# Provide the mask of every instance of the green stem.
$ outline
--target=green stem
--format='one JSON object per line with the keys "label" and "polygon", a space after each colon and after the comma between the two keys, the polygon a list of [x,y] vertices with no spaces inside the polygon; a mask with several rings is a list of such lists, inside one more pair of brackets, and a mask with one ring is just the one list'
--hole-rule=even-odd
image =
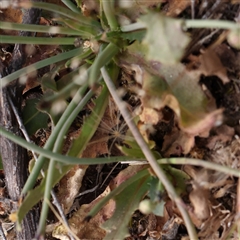
{"label": "green stem", "polygon": [[0,43],[19,44],[26,44],[45,45],[74,45],[74,40],[75,42],[76,38],[69,38],[71,37],[65,38],[58,38],[40,37],[32,37],[14,36],[0,35]]}
{"label": "green stem", "polygon": [[116,17],[116,15],[114,9],[114,1],[112,0],[103,0],[101,1],[103,9],[103,10],[109,25],[111,30],[113,31],[117,31],[119,27]]}
{"label": "green stem", "polygon": [[63,143],[64,139],[65,134],[66,136],[67,131],[78,114],[83,108],[91,98],[93,95],[94,94],[92,90],[90,90],[81,101],[77,106],[72,112],[70,116],[68,117],[60,131],[56,140],[55,145],[59,147],[56,148],[56,152],[59,152]]}
{"label": "green stem", "polygon": [[145,169],[140,171],[132,177],[126,180],[120,185],[112,191],[106,196],[102,199],[91,209],[86,218],[88,219],[90,216],[91,218],[93,217],[100,211],[102,207],[106,205],[110,199],[111,199],[122,191],[128,186],[134,182],[145,177],[145,176],[149,175],[149,173],[148,169]]}
{"label": "green stem", "polygon": [[82,36],[83,37],[89,38],[93,38],[97,36],[97,35],[101,33],[101,29],[98,27],[92,26],[88,26],[84,25],[84,26],[79,25],[79,23],[70,19],[61,19],[62,22],[69,27],[74,30],[78,31]]}
{"label": "green stem", "polygon": [[46,175],[46,181],[44,194],[44,198],[43,200],[41,214],[37,231],[37,236],[41,236],[44,235],[45,230],[46,222],[47,217],[49,208],[48,203],[49,202],[50,202],[51,191],[52,189],[53,176],[54,176],[53,172],[56,171],[55,166],[55,161],[53,160],[51,160],[48,169],[47,177]]}
{"label": "green stem", "polygon": [[[47,174],[44,195],[44,201],[43,201],[41,214],[38,229],[38,234],[39,236],[43,234],[44,234],[46,222],[47,217],[49,208],[47,199],[48,200],[50,200],[50,197],[53,184],[53,180],[54,172],[56,171],[55,167],[56,161],[52,158],[50,162]],[[64,139],[64,137],[68,130],[70,126],[78,114],[86,104],[92,96],[93,92],[90,90],[81,101],[68,118],[62,127],[54,144],[53,153],[57,153],[61,151],[62,146]]]}
{"label": "green stem", "polygon": [[[54,26],[48,26],[29,24],[21,24],[8,22],[4,22],[0,21],[0,29],[13,30],[22,31],[35,32],[39,32],[51,34],[64,34],[71,35],[82,36],[82,33],[76,30],[74,30],[70,28]],[[45,43],[46,45],[46,42]]]}
{"label": "green stem", "polygon": [[67,52],[62,53],[57,55],[40,61],[23,68],[1,79],[0,80],[0,86],[3,87],[10,82],[22,76],[33,72],[48,65],[56,63],[70,58],[75,57],[82,53],[82,48],[78,48]]}
{"label": "green stem", "polygon": [[[52,156],[44,154],[42,150],[52,149],[59,133],[66,121],[78,104],[82,98],[83,95],[87,88],[87,87],[86,83],[85,85],[79,88],[79,89],[70,103],[62,115],[57,124],[53,130],[45,145],[44,144],[44,149],[40,148],[41,150],[40,152],[35,150],[34,151],[40,153],[38,154],[42,154],[38,157],[38,160],[34,166],[31,173],[28,178],[26,183],[23,189],[22,194],[28,193],[27,192],[31,189],[32,189],[39,174],[43,166],[46,159],[47,158],[53,158],[57,160],[60,160]],[[30,149],[37,146],[30,144],[33,146],[22,146]],[[59,154],[61,157],[63,161],[64,157],[64,156]],[[19,138],[22,140],[24,139]],[[20,143],[17,144],[21,145]]]}
{"label": "green stem", "polygon": [[122,32],[129,32],[139,30],[144,29],[146,28],[145,24],[144,24],[140,22],[137,22],[132,24],[121,26],[121,28],[120,28]]}
{"label": "green stem", "polygon": [[188,28],[213,28],[230,29],[235,29],[239,27],[239,24],[237,24],[231,21],[217,20],[184,20],[183,22],[185,27]]}
{"label": "green stem", "polygon": [[66,8],[55,4],[40,2],[34,2],[24,1],[17,4],[21,7],[26,8],[32,7],[37,8],[38,8],[50,11],[61,15],[69,18],[75,20],[81,24],[92,26],[94,25],[100,27],[100,24],[96,21],[89,17],[86,18],[79,13],[76,13]]}
{"label": "green stem", "polygon": [[130,130],[132,134],[145,156],[156,175],[162,183],[173,201],[175,202],[183,218],[187,228],[189,235],[190,239],[197,239],[197,235],[195,229],[187,212],[185,208],[184,209],[184,204],[181,198],[177,194],[173,186],[165,174],[163,170],[159,165],[156,160],[153,154],[139,131],[125,105],[120,98],[117,93],[114,85],[112,81],[104,67],[101,70],[102,75],[114,100],[120,111]]}
{"label": "green stem", "polygon": [[78,8],[77,7],[71,0],[61,0],[68,8],[74,12],[79,14],[80,13],[81,13],[80,9]]}
{"label": "green stem", "polygon": [[[78,164],[87,165],[104,164],[118,162],[123,161],[131,161],[142,160],[138,158],[131,158],[124,156],[119,157],[99,158],[80,158],[62,155],[57,153],[53,153],[53,152],[44,148],[41,148],[35,145],[36,144],[29,143],[25,140],[4,129],[4,128],[0,126],[0,134],[21,146],[27,149],[32,150],[37,153],[46,158],[53,159],[54,159],[59,162],[70,165]],[[27,186],[26,188],[27,183],[26,183],[23,190],[22,194],[26,193],[27,191],[26,192]],[[33,169],[34,170],[36,165],[40,162],[40,158],[38,158],[38,160],[35,165]],[[41,167],[36,177],[37,178],[41,169]],[[34,186],[35,182],[29,185]],[[32,171],[29,177],[31,176],[33,171]],[[31,180],[27,180],[27,182],[29,181]],[[54,144],[53,142],[52,147]]]}
{"label": "green stem", "polygon": [[160,164],[173,164],[180,165],[178,164],[190,165],[201,166],[207,169],[210,169],[224,173],[228,175],[231,175],[236,177],[240,177],[240,172],[238,169],[234,169],[226,166],[220,165],[215,163],[202,160],[198,159],[186,158],[162,158],[164,159],[159,159],[157,162]]}
{"label": "green stem", "polygon": [[101,52],[99,54],[95,59],[95,60],[92,66],[91,65],[91,70],[89,76],[89,84],[92,88],[98,79],[100,74],[100,71],[101,67],[105,66],[119,51],[119,49],[115,44],[111,43],[109,43],[105,49]]}
{"label": "green stem", "polygon": [[[212,28],[231,29],[235,29],[239,28],[239,25],[232,21],[218,20],[184,20],[183,23],[184,27],[189,28]],[[135,23],[123,26],[120,28],[122,32],[129,32],[147,28],[146,27],[145,24],[141,22],[136,22],[138,23]]]}

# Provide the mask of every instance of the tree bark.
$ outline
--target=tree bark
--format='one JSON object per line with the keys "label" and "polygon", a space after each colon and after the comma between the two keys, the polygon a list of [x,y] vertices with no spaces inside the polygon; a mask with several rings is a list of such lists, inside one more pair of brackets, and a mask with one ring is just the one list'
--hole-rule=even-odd
{"label": "tree bark", "polygon": [[[20,197],[22,189],[27,179],[28,173],[28,163],[29,161],[26,149],[25,149],[0,135],[0,150],[6,181],[6,185],[10,199],[14,201],[18,201]],[[23,137],[16,118],[9,102],[8,97],[11,96],[13,102],[18,112],[21,113],[21,105],[23,85],[20,85],[18,80],[15,80],[3,88],[0,87],[0,125],[17,135]],[[12,60],[9,67],[4,69],[4,65],[0,67],[0,77],[3,77],[22,68],[25,62],[27,56],[25,51],[26,45],[22,45],[16,44],[14,48]],[[36,232],[38,217],[37,209],[34,209],[27,214],[22,223],[22,231],[17,233],[17,239],[21,240],[26,239],[33,239]],[[33,9],[24,10],[22,23],[27,24],[38,24],[40,17],[40,9]],[[20,32],[19,36],[28,36],[32,33],[26,32]],[[42,0],[34,0],[38,2]]]}

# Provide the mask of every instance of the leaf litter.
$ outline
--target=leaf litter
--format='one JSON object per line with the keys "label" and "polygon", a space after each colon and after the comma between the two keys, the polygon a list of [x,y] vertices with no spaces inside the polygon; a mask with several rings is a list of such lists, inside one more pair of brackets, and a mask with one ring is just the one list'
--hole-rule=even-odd
{"label": "leaf litter", "polygon": [[[223,8],[228,3],[220,3],[216,7],[212,1],[172,1],[154,1],[146,7],[152,8],[160,2],[163,3],[163,15],[155,14],[150,14],[139,18],[147,25],[147,34],[143,42],[146,48],[141,49],[137,41],[128,47],[118,60],[118,65],[122,67],[122,76],[129,76],[128,80],[122,79],[125,96],[125,100],[129,105],[131,110],[137,106],[139,119],[135,118],[138,126],[144,126],[145,137],[150,141],[154,141],[154,150],[158,151],[164,157],[173,157],[182,156],[198,158],[239,169],[240,146],[239,133],[239,101],[240,53],[235,48],[228,44],[226,37],[221,41],[213,41],[213,37],[220,39],[219,34],[211,30],[190,30],[191,38],[181,29],[181,21],[176,19],[167,19],[164,15],[178,17],[191,16],[192,10],[190,2],[194,2],[195,15],[199,17],[208,16],[215,19],[222,15],[229,19],[233,17]],[[110,176],[100,193],[92,192],[92,196],[85,199],[86,204],[79,203],[77,208],[72,211],[72,207],[78,200],[77,196],[83,189],[88,190],[100,183],[88,184],[88,173],[97,174],[96,166],[88,167],[95,172],[88,171],[86,166],[75,166],[59,183],[56,187],[59,200],[65,212],[69,217],[70,229],[81,239],[115,239],[116,230],[121,230],[121,238],[132,239],[188,239],[185,227],[181,215],[171,199],[164,195],[159,197],[165,201],[162,217],[152,213],[145,215],[138,211],[138,202],[148,194],[144,186],[139,193],[132,190],[139,186],[139,181],[134,185],[129,185],[122,194],[132,195],[136,193],[139,201],[131,200],[135,204],[130,211],[124,210],[124,203],[132,198],[123,199],[121,194],[112,199],[89,221],[84,221],[90,211],[98,202],[123,183],[140,171],[145,166],[125,166],[123,171],[120,166],[115,173]],[[186,189],[182,194],[186,207],[200,239],[237,239],[237,234],[239,207],[239,180],[232,177],[218,172],[187,165],[180,168],[191,180],[186,180]],[[87,157],[112,156],[121,154],[117,145],[121,146],[125,144],[127,129],[111,99],[108,107],[97,130],[81,156]],[[132,214],[132,219],[127,226],[123,224],[119,229],[110,230],[124,214]],[[68,239],[66,230],[60,224],[52,232],[52,236],[58,239]],[[85,15],[100,11],[95,1],[88,5],[86,1],[82,1]],[[69,135],[74,138],[81,133],[81,127],[75,127]],[[58,48],[54,47],[42,50],[47,56]],[[232,1],[228,7],[234,12],[239,3]],[[135,16],[140,16],[144,11],[140,0],[139,8]],[[28,83],[26,92],[36,87],[37,83]],[[109,168],[102,168],[99,174],[107,175]],[[158,39],[158,34],[165,37],[165,39]],[[133,104],[129,96],[136,98]],[[170,41],[177,36],[179,41]],[[88,111],[93,111],[89,102]],[[162,29],[164,33],[160,34],[158,28]],[[189,54],[182,59],[184,52]],[[14,22],[19,22],[18,18],[14,18]],[[143,56],[148,55],[148,62]],[[114,212],[117,208],[120,212]],[[170,29],[169,34],[165,32]]]}

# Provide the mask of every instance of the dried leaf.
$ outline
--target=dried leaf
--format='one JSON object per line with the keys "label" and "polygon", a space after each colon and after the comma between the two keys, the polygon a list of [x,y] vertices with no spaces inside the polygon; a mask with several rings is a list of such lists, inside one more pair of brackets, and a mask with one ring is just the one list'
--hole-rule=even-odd
{"label": "dried leaf", "polygon": [[63,177],[59,183],[58,188],[59,189],[57,195],[58,200],[61,205],[63,210],[65,214],[67,214],[71,208],[76,197],[79,193],[79,189],[81,188],[82,184],[82,180],[88,167],[87,165],[76,165]]}
{"label": "dried leaf", "polygon": [[168,4],[166,4],[163,10],[166,11],[166,15],[168,16],[175,17],[177,16],[188,7],[191,5],[191,0],[168,0]]}
{"label": "dried leaf", "polygon": [[[84,220],[89,212],[93,207],[95,205],[110,192],[109,186],[101,195],[89,204],[85,204],[81,206],[81,208],[76,212],[73,215],[69,220],[69,225],[72,231],[77,235],[79,239],[103,239],[105,235],[106,234],[104,230],[100,228],[100,225],[104,222],[109,218],[111,217],[112,213],[115,208],[115,201],[111,200],[102,208],[98,214],[89,221]],[[58,230],[64,228],[60,224],[53,232],[53,237],[57,237],[60,239],[62,239],[67,236],[66,232],[64,231],[60,231]],[[61,234],[58,233],[60,232]]]}
{"label": "dried leaf", "polygon": [[204,51],[200,57],[200,65],[201,63],[199,70],[206,76],[213,76],[213,75],[217,76],[222,80],[224,84],[230,81],[227,75],[227,71],[225,65],[224,67],[220,59],[214,50],[215,49],[209,48],[205,51]]}
{"label": "dried leaf", "polygon": [[147,62],[144,58],[145,53],[146,55],[146,48],[137,42],[128,47],[128,51],[119,58],[120,65],[130,69],[138,64],[141,69],[138,73],[137,79],[141,79],[142,85],[142,89],[139,93],[144,108],[145,107],[160,110],[165,106],[169,106],[176,114],[179,122],[178,124],[183,131],[193,136],[207,136],[210,129],[215,125],[221,123],[222,109],[216,110],[216,106],[213,101],[210,101],[199,84],[199,80],[201,73],[200,71],[188,71],[184,65],[179,63],[177,64],[165,64],[154,61]]}

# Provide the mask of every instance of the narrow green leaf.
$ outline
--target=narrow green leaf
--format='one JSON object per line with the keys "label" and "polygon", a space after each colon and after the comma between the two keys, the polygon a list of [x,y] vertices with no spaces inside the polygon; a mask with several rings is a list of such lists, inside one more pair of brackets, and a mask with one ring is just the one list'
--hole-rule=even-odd
{"label": "narrow green leaf", "polygon": [[64,52],[52,57],[42,60],[23,68],[5,77],[0,79],[0,86],[3,87],[10,82],[22,76],[33,72],[39,69],[49,65],[74,57],[81,54],[83,51],[82,46],[81,48],[77,48],[69,51],[68,52]]}
{"label": "narrow green leaf", "polygon": [[[80,136],[76,139],[75,139],[71,148],[68,154],[70,156],[78,156],[80,157],[82,153],[85,149],[88,143],[91,139],[96,131],[98,126],[99,125],[107,106],[108,102],[108,95],[109,95],[107,87],[104,84],[102,91],[100,95],[95,102],[96,104],[93,110],[93,113],[86,119],[82,128]],[[98,118],[95,118],[97,114]]]}
{"label": "narrow green leaf", "polygon": [[100,26],[100,24],[96,21],[94,20],[90,17],[86,17],[84,16],[80,13],[76,13],[66,8],[55,4],[42,2],[22,2],[18,3],[18,5],[24,8],[26,8],[33,7],[42,9],[47,10],[51,12],[53,12],[69,18],[75,20],[81,24],[93,26]]}
{"label": "narrow green leaf", "polygon": [[21,24],[9,22],[6,22],[0,21],[0,29],[15,30],[19,31],[38,32],[46,33],[51,34],[64,34],[71,35],[82,36],[82,33],[73,29],[65,27],[53,26],[48,26],[29,24]]}
{"label": "narrow green leaf", "polygon": [[[68,154],[70,156],[80,156],[85,149],[89,141],[90,141],[94,134],[97,129],[97,128],[100,123],[107,106],[109,93],[107,88],[105,84],[103,84],[103,87],[101,93],[95,102],[95,106],[93,110],[93,111],[89,117],[87,117],[82,127],[80,136],[76,139],[75,139],[71,148]],[[112,72],[112,76],[114,73],[114,79],[116,79],[117,75],[116,73]],[[114,71],[114,69],[118,70],[119,69],[115,67],[117,66],[113,66],[112,69]],[[97,115],[98,117],[95,116]]]}
{"label": "narrow green leaf", "polygon": [[128,186],[137,181],[140,179],[144,178],[149,175],[149,173],[147,169],[145,169],[140,171],[132,177],[123,182],[123,183],[116,188],[112,191],[105,197],[96,204],[91,210],[88,214],[87,219],[90,218],[94,217],[100,210],[109,200],[113,198],[120,193]]}
{"label": "narrow green leaf", "polygon": [[1,35],[0,39],[0,43],[19,44],[26,44],[45,45],[74,45],[74,40],[75,42],[76,38],[64,37],[66,38],[57,37],[59,38],[40,37],[32,37],[14,36]]}
{"label": "narrow green leaf", "polygon": [[[38,186],[34,189],[28,192],[27,196],[25,197],[23,202],[21,204],[17,212],[17,217],[18,215],[17,221],[17,225],[18,229],[21,228],[21,223],[26,214],[43,198],[45,187],[46,182],[46,178],[44,178],[39,186]],[[60,180],[73,166],[71,165],[61,165],[61,170],[60,172],[57,168],[54,174],[52,186],[55,186]]]}
{"label": "narrow green leaf", "polygon": [[39,111],[36,107],[37,104],[39,100],[37,99],[30,99],[26,101],[26,104],[24,108],[23,109],[23,122],[29,135],[31,135],[35,133],[38,129],[43,128],[47,128],[48,116],[48,115],[44,113]]}
{"label": "narrow green leaf", "polygon": [[127,227],[134,211],[138,209],[139,203],[147,192],[149,188],[149,182],[152,176],[147,176],[143,177],[129,185],[125,187],[123,191],[114,197],[116,202],[116,206],[115,211],[112,217],[101,226],[108,232],[104,239],[107,240],[123,239],[129,235],[130,235]]}

